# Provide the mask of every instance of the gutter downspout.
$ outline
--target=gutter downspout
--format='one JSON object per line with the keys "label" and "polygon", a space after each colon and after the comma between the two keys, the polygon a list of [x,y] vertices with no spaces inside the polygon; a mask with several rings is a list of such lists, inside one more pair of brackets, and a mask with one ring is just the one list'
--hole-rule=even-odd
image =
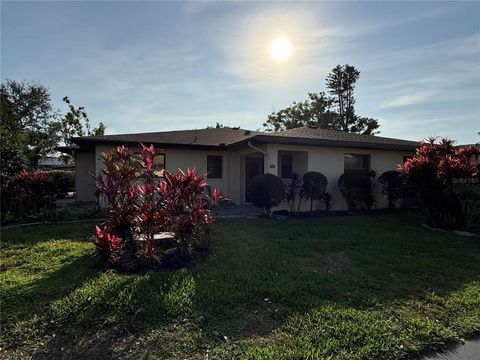
{"label": "gutter downspout", "polygon": [[264,172],[265,174],[268,173],[269,159],[268,153],[265,151],[253,145],[252,145],[250,141],[248,141],[247,144],[250,148],[254,150],[263,154],[265,158],[264,165]]}

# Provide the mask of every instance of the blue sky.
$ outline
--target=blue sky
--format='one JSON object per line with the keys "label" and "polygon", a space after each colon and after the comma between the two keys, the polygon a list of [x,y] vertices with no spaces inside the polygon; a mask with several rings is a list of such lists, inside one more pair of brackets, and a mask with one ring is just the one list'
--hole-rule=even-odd
{"label": "blue sky", "polygon": [[[198,128],[219,123],[253,129],[261,128],[269,113],[306,98],[308,92],[325,91],[325,78],[334,65],[348,63],[362,71],[356,89],[357,114],[380,119],[381,135],[416,140],[432,135],[452,137],[462,143],[477,142],[480,129],[480,2],[168,2],[1,2],[1,79],[34,80],[50,88],[55,105],[65,111],[61,98],[67,94],[75,105],[84,105],[93,124],[104,121],[108,134]],[[276,63],[269,54],[269,45],[281,35],[292,41],[292,55],[283,63]]]}

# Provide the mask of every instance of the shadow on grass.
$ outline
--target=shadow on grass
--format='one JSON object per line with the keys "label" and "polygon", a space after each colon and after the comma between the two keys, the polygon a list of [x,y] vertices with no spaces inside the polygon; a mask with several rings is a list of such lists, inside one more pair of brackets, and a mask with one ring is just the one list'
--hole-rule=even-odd
{"label": "shadow on grass", "polygon": [[[434,293],[445,296],[475,281],[480,281],[480,243],[477,238],[466,238],[421,228],[415,215],[369,216],[281,221],[267,220],[238,220],[220,221],[214,226],[212,255],[208,261],[192,268],[163,273],[149,273],[141,275],[88,275],[81,280],[68,273],[87,268],[88,257],[81,257],[76,265],[69,264],[34,286],[28,294],[30,300],[44,284],[52,281],[64,289],[48,296],[49,301],[54,300],[48,313],[55,324],[51,329],[58,335],[46,342],[46,347],[37,353],[39,357],[83,354],[98,358],[130,353],[166,357],[185,356],[230,341],[270,336],[273,330],[283,327],[287,320],[309,314],[316,309],[326,309],[344,319],[357,319],[383,327],[383,315],[376,311],[399,302],[405,304],[412,299],[426,299]],[[339,329],[342,323],[320,312],[318,318]],[[439,340],[452,335],[442,333]]]}
{"label": "shadow on grass", "polygon": [[92,265],[93,256],[90,254],[85,254],[62,266],[57,270],[35,281],[9,288],[2,291],[2,310],[3,314],[2,319],[3,324],[9,326],[16,322],[25,322],[32,318],[33,314],[43,315],[52,301],[65,296],[73,290],[81,286],[84,282],[97,276],[98,272]]}

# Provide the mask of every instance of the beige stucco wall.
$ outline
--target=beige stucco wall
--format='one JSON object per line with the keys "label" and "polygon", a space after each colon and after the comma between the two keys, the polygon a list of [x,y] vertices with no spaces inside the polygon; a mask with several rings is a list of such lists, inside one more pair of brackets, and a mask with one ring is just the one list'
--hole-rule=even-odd
{"label": "beige stucco wall", "polygon": [[[340,192],[337,184],[339,176],[344,172],[344,153],[363,154],[371,155],[371,169],[377,171],[377,178],[384,172],[390,170],[398,170],[398,165],[403,162],[403,156],[412,155],[414,152],[402,151],[378,150],[351,148],[342,148],[311,146],[268,144],[267,149],[269,156],[269,172],[276,175],[278,166],[278,151],[308,151],[308,171],[318,171],[327,177],[328,183],[327,191],[333,195],[333,210],[346,210],[347,206]],[[381,187],[377,180],[376,189],[376,196],[377,202],[375,208],[384,208],[388,206],[387,201],[381,193]],[[310,208],[308,201],[304,201],[302,209],[306,210]],[[316,208],[323,209],[323,205],[316,203]]]}
{"label": "beige stucco wall", "polygon": [[[233,201],[237,202],[240,200],[239,195],[239,188],[236,181],[234,181],[240,170],[238,163],[230,162],[230,154],[235,159],[235,155],[222,151],[192,150],[178,149],[164,149],[159,151],[165,155],[165,167],[170,172],[176,172],[180,169],[184,170],[195,167],[199,173],[205,173],[207,170],[207,155],[218,155],[223,156],[223,160],[222,169],[223,173],[221,179],[207,179],[207,182],[212,189],[219,189],[221,193],[233,197]],[[97,174],[104,168],[103,162],[97,158],[101,153],[114,149],[114,147],[99,145],[96,148],[96,163],[95,168]],[[133,151],[140,151],[136,148],[129,148]],[[226,179],[231,179],[231,183]],[[236,191],[230,189],[238,189]]]}
{"label": "beige stucco wall", "polygon": [[96,200],[95,195],[95,181],[91,174],[95,174],[95,154],[87,152],[77,152],[75,155],[75,164],[76,168],[75,177],[76,201],[83,201],[87,202]]}
{"label": "beige stucco wall", "polygon": [[[371,156],[371,168],[377,172],[377,177],[387,170],[396,170],[403,160],[403,156],[412,155],[412,152],[347,148],[269,144],[260,147],[260,151],[268,153],[265,157],[265,171],[277,175],[278,171],[278,151],[303,151],[294,156],[294,170],[303,169],[320,172],[328,178],[328,190],[333,196],[333,209],[342,210],[348,208],[338,188],[337,182],[339,177],[344,171],[344,153],[367,154]],[[245,157],[250,156],[264,156],[261,152],[248,148],[236,151],[213,151],[201,150],[167,149],[161,151],[165,154],[166,169],[172,173],[180,169],[184,170],[194,167],[200,172],[206,172],[208,155],[223,155],[223,174],[222,179],[206,179],[212,189],[217,188],[234,202],[238,204],[244,203],[245,197]],[[101,152],[110,151],[113,147],[98,144],[94,154],[82,153],[77,154],[77,199],[83,201],[94,201],[94,183],[88,172],[94,172],[98,174],[103,167],[102,163],[98,158]],[[387,206],[386,200],[380,192],[381,188],[378,182],[376,188],[377,199],[376,208],[382,208]],[[304,201],[301,209],[308,210],[309,205],[308,201]],[[316,208],[323,209],[323,204],[316,204]]]}

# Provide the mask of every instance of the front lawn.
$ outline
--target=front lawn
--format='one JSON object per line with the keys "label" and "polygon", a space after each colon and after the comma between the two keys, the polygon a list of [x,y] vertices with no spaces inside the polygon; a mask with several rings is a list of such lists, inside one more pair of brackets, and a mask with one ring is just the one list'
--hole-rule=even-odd
{"label": "front lawn", "polygon": [[82,224],[34,227],[2,231],[1,288],[2,358],[23,358],[33,354],[40,358],[105,358],[118,357],[135,359],[194,358],[225,359],[277,359],[322,358],[343,359],[412,358],[426,350],[437,348],[466,336],[480,332],[480,238],[459,236],[422,228],[416,214],[398,214],[295,220],[219,220],[214,223],[212,255],[191,268],[169,272],[123,275],[103,272],[94,267],[94,246],[88,241],[93,232],[93,224]]}

